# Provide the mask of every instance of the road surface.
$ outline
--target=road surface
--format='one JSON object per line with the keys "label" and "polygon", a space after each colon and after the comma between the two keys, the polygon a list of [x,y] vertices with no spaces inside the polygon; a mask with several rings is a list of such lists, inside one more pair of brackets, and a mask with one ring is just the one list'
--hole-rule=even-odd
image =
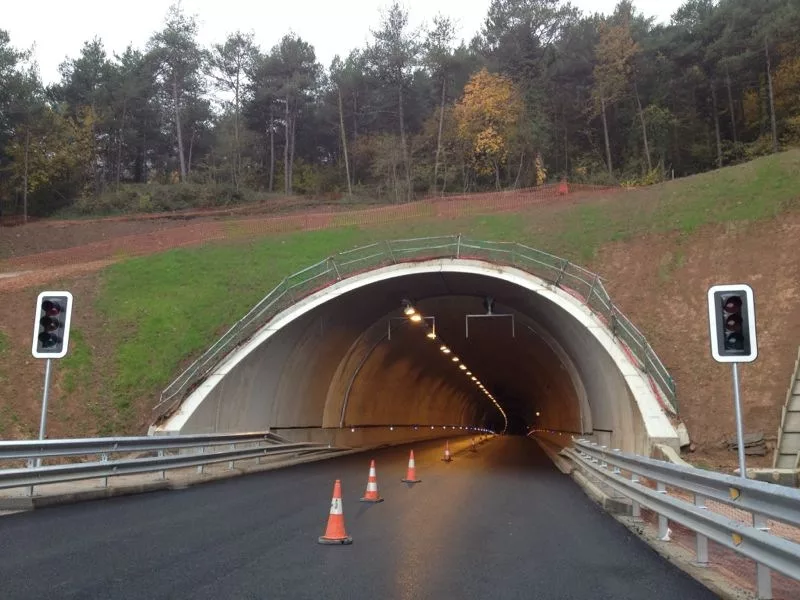
{"label": "road surface", "polygon": [[[714,599],[715,595],[663,559],[588,499],[572,480],[555,469],[533,440],[503,436],[482,445],[477,453],[460,452],[450,464],[441,461],[441,442],[414,444],[419,482],[412,486],[400,482],[406,473],[409,445],[205,484],[191,488],[44,509],[0,517],[0,598],[6,600],[41,598],[87,600],[168,599],[217,600],[286,598],[297,599],[518,599]],[[354,542],[349,546],[324,546],[316,543],[327,522],[334,479],[342,479],[345,525]],[[370,457],[376,458],[378,486],[384,503],[365,504],[358,501],[365,491]]]}

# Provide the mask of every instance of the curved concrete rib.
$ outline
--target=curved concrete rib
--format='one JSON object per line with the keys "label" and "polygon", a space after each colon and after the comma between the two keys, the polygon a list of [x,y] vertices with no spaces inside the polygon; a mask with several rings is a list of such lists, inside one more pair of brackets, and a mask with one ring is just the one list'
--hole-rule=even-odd
{"label": "curved concrete rib", "polygon": [[[648,455],[654,442],[677,447],[677,434],[660,406],[647,377],[634,365],[603,322],[573,295],[521,270],[476,260],[439,259],[398,264],[355,275],[309,296],[277,315],[249,340],[223,360],[166,421],[156,427],[156,432],[201,432],[288,428],[284,435],[348,445],[399,441],[399,436],[418,437],[432,425],[470,425],[503,427],[498,411],[461,370],[439,351],[440,341],[448,345],[498,399],[516,429],[538,428],[594,436],[599,443]],[[402,317],[401,302],[408,298],[422,314],[434,317],[439,339],[434,343],[415,325],[398,326],[389,340],[385,335],[389,317]],[[514,315],[518,324],[513,338],[509,326],[492,319],[477,319],[465,338],[464,314],[486,312],[482,305],[485,295],[495,298],[495,311]],[[425,425],[418,430],[380,427],[349,430],[368,425]]]}

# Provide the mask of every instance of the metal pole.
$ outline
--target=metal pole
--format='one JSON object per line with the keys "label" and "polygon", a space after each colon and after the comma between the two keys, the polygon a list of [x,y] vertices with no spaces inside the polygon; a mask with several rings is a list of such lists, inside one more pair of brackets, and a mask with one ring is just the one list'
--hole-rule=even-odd
{"label": "metal pole", "polygon": [[743,429],[741,406],[739,387],[738,363],[733,362],[732,365],[734,388],[735,414],[736,420],[737,442],[740,473],[740,477],[746,479],[747,477],[746,471]]}
{"label": "metal pole", "polygon": [[[48,405],[49,389],[51,370],[51,359],[46,359],[46,365],[42,406],[42,410],[40,422],[39,440],[44,440],[46,432],[47,412]],[[41,466],[42,458],[38,457],[36,461],[36,466],[37,468]]]}

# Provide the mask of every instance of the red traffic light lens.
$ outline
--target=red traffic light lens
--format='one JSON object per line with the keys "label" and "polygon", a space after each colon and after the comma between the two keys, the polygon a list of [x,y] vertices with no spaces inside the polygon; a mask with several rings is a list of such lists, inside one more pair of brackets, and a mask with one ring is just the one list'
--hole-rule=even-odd
{"label": "red traffic light lens", "polygon": [[726,312],[740,312],[742,305],[742,300],[740,296],[729,296],[725,301],[723,308]]}
{"label": "red traffic light lens", "polygon": [[47,300],[42,303],[42,309],[46,315],[54,316],[59,314],[62,310],[61,305],[57,302]]}

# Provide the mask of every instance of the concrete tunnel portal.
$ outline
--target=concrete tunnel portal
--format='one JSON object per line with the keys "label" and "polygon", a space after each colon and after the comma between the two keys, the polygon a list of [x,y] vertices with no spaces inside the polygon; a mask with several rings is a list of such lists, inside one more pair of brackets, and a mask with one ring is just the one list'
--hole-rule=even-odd
{"label": "concrete tunnel portal", "polygon": [[[435,259],[387,266],[346,278],[303,299],[274,317],[246,342],[226,357],[154,430],[160,434],[273,430],[291,439],[329,442],[336,445],[353,446],[398,442],[443,435],[441,426],[478,427],[521,434],[532,428],[585,437],[629,451],[649,454],[653,442],[677,446],[677,434],[657,398],[658,390],[596,315],[577,297],[522,270],[471,259]],[[423,319],[415,323],[404,310],[407,302]],[[465,317],[487,313],[487,297],[491,305],[492,318]]]}

